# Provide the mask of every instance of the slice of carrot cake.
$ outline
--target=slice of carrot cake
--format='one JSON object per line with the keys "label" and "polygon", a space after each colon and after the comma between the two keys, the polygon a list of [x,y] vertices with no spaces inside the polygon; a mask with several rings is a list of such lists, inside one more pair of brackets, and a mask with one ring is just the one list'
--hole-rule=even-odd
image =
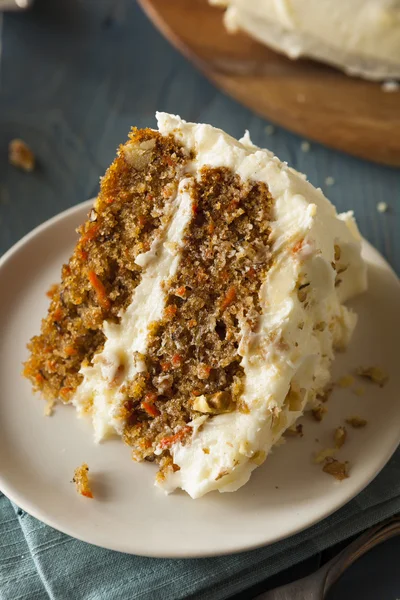
{"label": "slice of carrot cake", "polygon": [[134,460],[156,460],[161,467],[155,483],[167,491],[180,487],[196,498],[212,490],[233,491],[243,485],[282,435],[315,400],[329,382],[334,349],[347,346],[357,318],[342,302],[366,289],[366,271],[361,255],[360,237],[351,213],[338,215],[328,200],[299,174],[269,152],[253,145],[247,135],[239,141],[208,125],[187,123],[174,115],[157,114],[159,130],[133,130],[101,182],[101,191],[80,231],[80,237],[70,261],[64,266],[40,334],[31,340],[25,374],[45,397],[74,405],[80,415],[92,418],[96,442],[116,433],[132,448]]}

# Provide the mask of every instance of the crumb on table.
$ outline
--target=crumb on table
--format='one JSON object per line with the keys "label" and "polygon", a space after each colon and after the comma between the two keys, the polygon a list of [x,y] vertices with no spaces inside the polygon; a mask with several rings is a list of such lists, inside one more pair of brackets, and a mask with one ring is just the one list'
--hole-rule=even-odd
{"label": "crumb on table", "polygon": [[88,464],[84,463],[75,469],[74,473],[73,482],[75,483],[77,492],[82,495],[88,498],[93,498],[93,494],[90,487],[89,482],[88,471],[89,473],[89,469]]}
{"label": "crumb on table", "polygon": [[19,139],[13,139],[9,144],[9,163],[14,166],[27,172],[32,172],[35,166],[35,157],[33,153],[27,144],[23,140]]}

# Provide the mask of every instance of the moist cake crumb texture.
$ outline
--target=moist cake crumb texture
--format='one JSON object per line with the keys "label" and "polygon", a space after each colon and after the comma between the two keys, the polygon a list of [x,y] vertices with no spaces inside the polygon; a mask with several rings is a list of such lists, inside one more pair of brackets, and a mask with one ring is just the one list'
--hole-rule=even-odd
{"label": "moist cake crumb texture", "polygon": [[[80,416],[92,418],[96,441],[118,433],[131,448],[134,460],[158,461],[160,469],[155,483],[168,492],[180,486],[195,498],[214,489],[230,492],[244,484],[284,433],[302,435],[301,427],[295,423],[307,407],[314,409],[314,417],[321,419],[326,408],[320,403],[329,387],[333,349],[346,347],[357,319],[342,303],[365,288],[365,269],[360,256],[360,238],[351,215],[338,216],[331,204],[300,175],[269,153],[254,146],[247,135],[239,142],[212,126],[187,123],[176,117],[162,113],[158,115],[159,131],[134,129],[101,182],[101,191],[79,232],[79,239],[70,261],[62,267],[61,282],[49,289],[50,306],[39,335],[31,340],[24,373],[47,400],[74,404]],[[330,463],[329,470],[332,475],[337,463]]]}

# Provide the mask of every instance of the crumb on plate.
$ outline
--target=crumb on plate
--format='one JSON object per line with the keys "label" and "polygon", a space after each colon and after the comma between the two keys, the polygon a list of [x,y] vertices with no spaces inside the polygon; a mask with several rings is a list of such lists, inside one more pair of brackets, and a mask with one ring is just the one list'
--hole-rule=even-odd
{"label": "crumb on plate", "polygon": [[352,427],[356,429],[365,427],[367,424],[367,420],[363,418],[357,416],[353,416],[346,419],[346,423],[347,423]]}
{"label": "crumb on plate", "polygon": [[327,457],[323,469],[324,472],[331,475],[339,481],[341,481],[349,477],[348,470],[348,462],[341,462],[331,457]]}
{"label": "crumb on plate", "polygon": [[89,482],[88,471],[89,473],[89,468],[87,464],[83,463],[82,465],[76,468],[74,472],[74,476],[72,481],[75,483],[77,492],[83,496],[89,498],[93,498],[93,494],[90,487]]}
{"label": "crumb on plate", "polygon": [[341,448],[344,444],[346,440],[347,436],[347,432],[344,426],[340,426],[335,430],[334,435],[334,440],[335,446],[337,449]]}

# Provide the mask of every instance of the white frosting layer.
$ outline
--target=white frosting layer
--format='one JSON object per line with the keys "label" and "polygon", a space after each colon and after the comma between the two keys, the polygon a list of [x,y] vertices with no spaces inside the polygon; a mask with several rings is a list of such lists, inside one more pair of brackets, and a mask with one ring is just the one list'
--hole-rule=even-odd
{"label": "white frosting layer", "polygon": [[[334,346],[347,346],[357,318],[341,303],[366,288],[365,267],[360,256],[360,237],[351,213],[338,216],[329,201],[300,174],[279,161],[271,152],[254,147],[247,134],[240,142],[208,125],[186,123],[178,117],[158,113],[159,131],[165,135],[172,134],[189,150],[194,151],[195,159],[185,171],[186,176],[170,206],[170,219],[149,251],[135,261],[143,267],[142,279],[119,325],[103,324],[107,339],[103,351],[94,359],[94,365],[82,370],[84,378],[74,401],[81,413],[93,402],[92,415],[97,439],[114,430],[119,431],[118,408],[124,397],[121,385],[145,367],[140,360],[133,360],[134,352],[146,353],[146,335],[149,324],[161,316],[165,302],[165,289],[162,285],[179,267],[179,250],[189,218],[191,205],[190,194],[185,192],[191,177],[197,177],[203,166],[228,167],[244,180],[265,181],[274,199],[272,229],[272,265],[260,290],[262,312],[255,332],[250,332],[242,322],[239,352],[246,377],[243,398],[248,407],[248,413],[235,412],[208,417],[200,417],[191,423],[193,434],[183,445],[179,442],[170,447],[174,462],[181,469],[170,473],[160,485],[168,492],[180,486],[194,498],[213,490],[232,491],[244,484],[288,426],[292,425],[329,379]],[[117,374],[120,379],[120,386],[115,392],[110,384]],[[299,285],[308,284],[299,293]],[[342,280],[335,288],[336,277]]]}
{"label": "white frosting layer", "polygon": [[301,56],[307,56],[330,63],[343,69],[350,74],[357,75],[372,79],[400,78],[400,0],[209,0],[213,4],[221,4],[229,7],[225,15],[226,27],[231,31],[242,29],[260,41],[295,59]]}

